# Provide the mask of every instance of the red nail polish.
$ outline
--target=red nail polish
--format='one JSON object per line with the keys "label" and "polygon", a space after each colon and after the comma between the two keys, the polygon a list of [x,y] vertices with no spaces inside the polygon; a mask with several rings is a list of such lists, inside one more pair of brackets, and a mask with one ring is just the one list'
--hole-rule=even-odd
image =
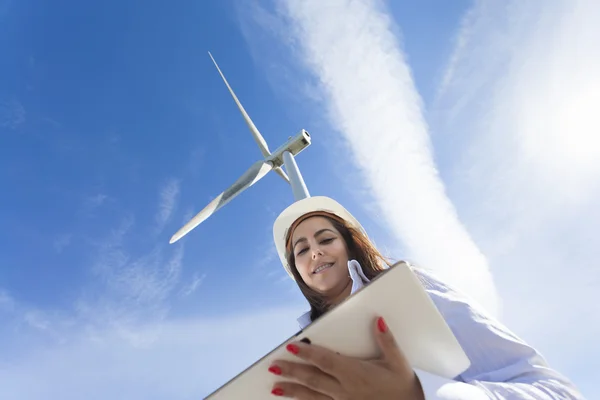
{"label": "red nail polish", "polygon": [[286,349],[290,352],[294,354],[298,354],[299,350],[299,347],[293,344],[288,344],[286,347]]}
{"label": "red nail polish", "polygon": [[272,373],[276,375],[281,375],[282,373],[280,367],[276,366],[272,366],[267,370]]}
{"label": "red nail polish", "polygon": [[387,330],[387,326],[383,318],[384,317],[379,317],[377,323],[378,328],[381,333],[385,333]]}
{"label": "red nail polish", "polygon": [[283,389],[279,388],[274,388],[271,393],[276,396],[283,396],[284,392],[283,393]]}

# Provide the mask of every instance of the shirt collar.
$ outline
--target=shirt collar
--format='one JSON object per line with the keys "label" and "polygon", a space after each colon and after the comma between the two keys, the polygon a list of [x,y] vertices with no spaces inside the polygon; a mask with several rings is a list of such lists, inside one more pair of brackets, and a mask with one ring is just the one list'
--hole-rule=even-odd
{"label": "shirt collar", "polygon": [[[349,274],[353,282],[352,283],[351,295],[355,293],[366,285],[370,281],[365,275],[360,264],[355,260],[350,260],[348,263],[348,268]],[[297,320],[299,324],[301,329],[303,329],[311,323],[312,321],[310,317],[310,310],[300,316]]]}

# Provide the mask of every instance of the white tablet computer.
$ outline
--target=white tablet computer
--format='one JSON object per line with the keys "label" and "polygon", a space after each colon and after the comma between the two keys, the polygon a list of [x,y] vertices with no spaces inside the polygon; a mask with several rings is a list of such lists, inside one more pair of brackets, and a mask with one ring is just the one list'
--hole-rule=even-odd
{"label": "white tablet computer", "polygon": [[375,358],[379,352],[373,333],[373,322],[377,316],[383,316],[398,344],[405,354],[412,367],[451,379],[463,372],[469,367],[470,362],[459,343],[413,272],[410,266],[400,261],[385,271],[360,290],[347,298],[336,307],[274,349],[207,397],[210,400],[229,400],[246,399],[251,400],[272,399],[271,390],[275,382],[287,379],[269,373],[268,369],[272,362],[278,359],[303,362],[286,351],[285,346],[289,343],[306,337],[310,338],[311,343],[320,345],[345,355],[362,358]]}

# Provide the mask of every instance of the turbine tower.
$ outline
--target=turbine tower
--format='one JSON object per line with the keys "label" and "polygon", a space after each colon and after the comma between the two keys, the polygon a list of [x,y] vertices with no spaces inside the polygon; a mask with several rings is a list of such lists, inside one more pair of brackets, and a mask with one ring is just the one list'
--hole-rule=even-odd
{"label": "turbine tower", "polygon": [[[247,113],[223,74],[210,51],[209,55],[233,98],[247,125],[264,158],[254,163],[240,178],[213,200],[169,239],[171,244],[179,240],[242,192],[257,182],[273,170],[283,179],[291,185],[295,201],[309,197],[310,196],[294,157],[311,144],[311,139],[309,133],[303,129],[295,136],[290,138],[275,151],[271,153],[265,140]],[[283,164],[288,174],[281,169]]]}

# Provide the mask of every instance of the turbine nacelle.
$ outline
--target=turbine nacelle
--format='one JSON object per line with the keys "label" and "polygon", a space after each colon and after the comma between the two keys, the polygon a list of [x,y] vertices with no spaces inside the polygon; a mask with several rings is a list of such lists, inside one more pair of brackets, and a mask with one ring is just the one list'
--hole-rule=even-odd
{"label": "turbine nacelle", "polygon": [[283,156],[286,151],[290,153],[294,157],[301,152],[307,147],[311,144],[311,139],[310,135],[306,130],[302,129],[296,136],[290,137],[287,141],[274,151],[272,152],[270,156],[265,158],[265,161],[271,163],[273,166],[273,168],[280,167],[285,164],[284,156]]}

